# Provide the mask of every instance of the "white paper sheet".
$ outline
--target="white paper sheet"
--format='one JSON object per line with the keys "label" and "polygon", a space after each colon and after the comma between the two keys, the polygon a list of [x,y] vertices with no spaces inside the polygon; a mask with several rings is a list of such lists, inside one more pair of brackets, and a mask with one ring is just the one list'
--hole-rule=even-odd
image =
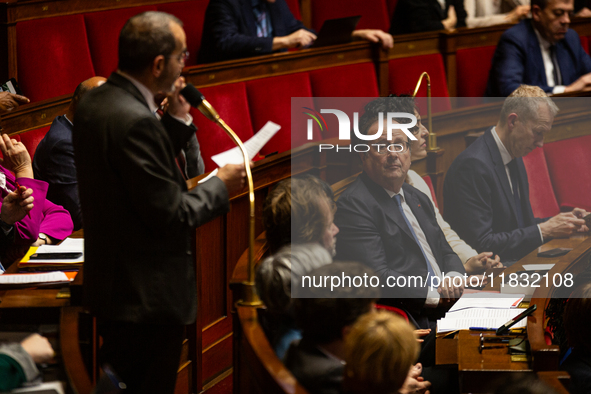
{"label": "white paper sheet", "polygon": [[[282,128],[274,122],[268,121],[254,136],[244,143],[244,146],[251,161],[266,143]],[[211,158],[220,168],[227,164],[240,164],[244,162],[240,149],[237,147],[234,148],[211,157]]]}
{"label": "white paper sheet", "polygon": [[59,245],[43,245],[37,248],[36,253],[82,253],[82,256],[74,259],[35,259],[33,260],[29,259],[28,263],[49,263],[47,264],[54,263],[52,264],[59,263],[79,263],[84,262],[84,238],[67,238]]}
{"label": "white paper sheet", "polygon": [[34,393],[38,392],[60,394],[65,394],[64,385],[60,382],[57,381],[53,382],[45,382],[35,386],[26,387],[24,388],[14,389],[8,393],[23,393],[21,394],[30,393]]}
{"label": "white paper sheet", "polygon": [[65,273],[60,271],[53,271],[55,272],[28,274],[6,274],[0,275],[0,284],[21,284],[38,283],[59,282],[63,281],[68,282],[69,280]]}
{"label": "white paper sheet", "polygon": [[553,268],[555,264],[525,264],[527,265],[523,265],[524,270],[529,271],[545,270],[549,270]]}
{"label": "white paper sheet", "polygon": [[524,297],[524,294],[504,295],[505,294],[480,292],[476,293],[464,294],[452,307],[449,312],[455,311],[468,308],[495,308],[504,309],[515,308]]}

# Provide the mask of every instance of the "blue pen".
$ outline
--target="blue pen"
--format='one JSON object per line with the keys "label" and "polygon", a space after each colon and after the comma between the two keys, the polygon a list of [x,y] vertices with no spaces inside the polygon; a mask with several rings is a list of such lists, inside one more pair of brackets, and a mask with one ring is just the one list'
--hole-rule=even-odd
{"label": "blue pen", "polygon": [[498,329],[494,328],[478,327],[469,327],[469,330],[478,331],[495,331]]}

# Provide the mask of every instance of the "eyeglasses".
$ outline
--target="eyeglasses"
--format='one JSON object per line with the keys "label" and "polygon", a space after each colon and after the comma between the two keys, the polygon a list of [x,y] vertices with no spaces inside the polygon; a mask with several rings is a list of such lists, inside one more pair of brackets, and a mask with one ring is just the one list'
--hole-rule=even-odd
{"label": "eyeglasses", "polygon": [[190,54],[188,50],[185,50],[178,55],[177,59],[180,63],[181,61],[186,62],[188,59]]}
{"label": "eyeglasses", "polygon": [[379,155],[384,155],[388,153],[407,153],[410,149],[410,143],[406,141],[403,141],[399,143],[388,144],[390,145],[382,144],[371,144],[370,147],[373,152]]}

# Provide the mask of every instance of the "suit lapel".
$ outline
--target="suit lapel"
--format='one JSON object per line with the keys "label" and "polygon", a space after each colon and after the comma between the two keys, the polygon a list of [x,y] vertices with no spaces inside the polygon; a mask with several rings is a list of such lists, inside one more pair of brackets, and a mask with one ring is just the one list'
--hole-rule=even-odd
{"label": "suit lapel", "polygon": [[546,86],[548,85],[540,44],[534,31],[533,25],[529,21],[528,30],[528,49],[527,53],[532,57],[527,60],[531,74],[529,77],[530,81],[534,81],[532,84],[537,84],[538,82]]}
{"label": "suit lapel", "polygon": [[[246,28],[251,36],[257,37],[256,23],[254,14],[252,9],[252,5],[250,0],[240,0],[240,4],[243,18]],[[267,1],[263,0],[261,1]]]}
{"label": "suit lapel", "polygon": [[415,239],[399,209],[396,203],[381,186],[372,181],[364,171],[361,176],[367,188],[378,203],[387,217],[397,225],[412,241],[416,243]]}
{"label": "suit lapel", "polygon": [[430,221],[424,208],[421,207],[421,203],[414,189],[409,185],[405,184],[403,187],[406,199],[409,206],[420,226],[425,236],[433,254],[437,260],[435,252],[440,249],[433,243],[436,238],[434,234],[432,234],[428,231],[430,227],[427,225]]}
{"label": "suit lapel", "polygon": [[513,196],[507,175],[507,173],[498,148],[493,136],[491,129],[486,132],[484,136],[495,171],[496,174],[501,185],[506,198],[512,211],[514,219],[517,221],[517,213]]}
{"label": "suit lapel", "polygon": [[565,38],[556,43],[556,56],[562,79],[562,85],[568,85],[574,82],[576,80],[572,78],[571,79],[571,75],[576,75],[576,73],[573,69],[573,59],[575,58],[572,54],[570,49],[567,45]]}

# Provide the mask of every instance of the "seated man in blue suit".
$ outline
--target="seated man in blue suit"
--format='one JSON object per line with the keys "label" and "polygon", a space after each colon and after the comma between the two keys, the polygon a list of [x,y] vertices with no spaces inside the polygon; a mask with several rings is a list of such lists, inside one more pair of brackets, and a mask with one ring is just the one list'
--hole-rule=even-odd
{"label": "seated man in blue suit", "polygon": [[77,186],[76,167],[74,161],[74,152],[72,140],[72,133],[74,114],[78,104],[84,95],[92,89],[101,85],[107,80],[103,77],[92,77],[78,85],[66,113],[55,118],[49,130],[37,147],[33,161],[33,168],[35,179],[39,179],[48,183],[47,199],[56,204],[63,206],[71,215],[75,230],[81,229],[82,225],[81,212]]}
{"label": "seated man in blue suit", "polygon": [[[202,40],[198,56],[198,63],[208,63],[254,56],[268,54],[276,51],[306,47],[312,44],[316,38],[316,34],[295,18],[284,0],[211,0],[208,5],[205,16],[203,29]],[[353,31],[352,38],[367,40],[373,42],[382,42],[383,48],[393,48],[393,39],[391,35],[380,30],[366,29]]]}
{"label": "seated man in blue suit", "polygon": [[574,7],[573,0],[531,0],[532,19],[524,20],[504,33],[497,46],[493,59],[485,95],[491,97],[506,97],[522,84],[539,86],[548,94],[591,90],[591,59],[582,47],[577,33],[569,28],[570,19],[573,14]]}
{"label": "seated man in blue suit", "polygon": [[505,264],[518,260],[552,238],[569,236],[576,231],[588,231],[582,218],[586,213],[580,209],[559,214],[551,218],[541,219],[535,218],[530,204],[528,179],[522,157],[543,144],[544,133],[550,131],[558,106],[538,87],[522,85],[505,100],[497,125],[487,131],[457,157],[446,174],[444,186],[444,217],[461,238],[478,251],[495,250]]}
{"label": "seated man in blue suit", "polygon": [[[398,112],[392,102],[397,98],[378,98],[367,105],[359,123],[359,131],[366,135],[375,135],[382,131],[382,135],[372,142],[366,141],[371,147],[368,152],[359,153],[362,162],[363,172],[338,199],[335,223],[340,230],[337,246],[337,258],[362,262],[374,270],[379,277],[385,299],[380,302],[403,308],[417,327],[423,329],[434,329],[437,317],[444,313],[463,292],[463,284],[459,280],[454,283],[448,277],[465,275],[465,270],[461,261],[449,245],[436,220],[434,209],[428,196],[404,182],[411,163],[409,136],[399,129],[392,130],[390,140],[384,124],[380,125],[380,121],[390,112]],[[429,282],[429,286],[421,286],[417,281],[413,282],[410,277],[421,278]],[[397,123],[409,123],[407,118]],[[438,284],[436,278],[445,280]],[[390,286],[395,280],[398,286]]]}

